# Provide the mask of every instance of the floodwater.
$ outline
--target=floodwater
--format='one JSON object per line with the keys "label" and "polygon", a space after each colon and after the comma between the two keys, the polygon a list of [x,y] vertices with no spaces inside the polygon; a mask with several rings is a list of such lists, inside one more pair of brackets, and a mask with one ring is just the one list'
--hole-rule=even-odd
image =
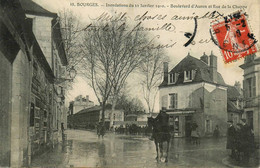
{"label": "floodwater", "polygon": [[120,135],[112,133],[107,133],[104,138],[98,138],[95,132],[80,130],[66,130],[67,138],[67,143],[62,143],[50,151],[34,158],[32,161],[32,166],[54,167],[150,167],[148,168],[157,167],[226,167],[221,161],[228,155],[225,146],[226,139],[222,138],[218,140],[210,139],[202,139],[200,145],[195,145],[191,144],[183,138],[175,138],[171,140],[168,163],[160,162],[156,162],[156,149],[153,141],[149,140],[149,137],[138,135]]}

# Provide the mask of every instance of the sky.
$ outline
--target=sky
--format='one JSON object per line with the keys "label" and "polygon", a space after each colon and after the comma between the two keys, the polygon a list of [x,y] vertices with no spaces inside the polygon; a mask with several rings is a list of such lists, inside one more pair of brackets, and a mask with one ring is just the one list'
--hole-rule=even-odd
{"label": "sky", "polygon": [[[176,42],[174,46],[165,50],[165,54],[170,58],[169,69],[170,70],[188,54],[199,59],[204,53],[208,55],[212,53],[218,57],[218,70],[222,75],[226,83],[233,86],[236,80],[242,83],[243,77],[243,70],[238,66],[244,63],[244,58],[228,64],[224,63],[222,55],[219,48],[212,42],[199,44],[200,39],[204,41],[210,39],[210,34],[209,32],[211,19],[199,19],[197,25],[197,32],[194,40],[196,44],[185,47],[183,46],[189,39],[183,35],[186,32],[194,33],[195,20],[170,20],[174,16],[193,16],[197,15],[201,16],[208,12],[217,11],[226,15],[230,14],[242,8],[248,15],[248,21],[252,32],[257,37],[259,37],[259,17],[260,15],[258,10],[260,5],[258,0],[246,1],[224,0],[220,2],[211,0],[209,1],[192,0],[178,1],[163,1],[147,0],[139,1],[135,0],[131,1],[121,0],[96,1],[86,0],[33,0],[37,3],[41,5],[46,9],[52,12],[57,12],[63,9],[70,9],[78,18],[83,25],[87,25],[91,23],[91,18],[95,18],[101,15],[103,12],[114,13],[126,12],[132,24],[136,25],[138,18],[147,12],[146,16],[158,16],[151,20],[146,19],[143,22],[144,27],[160,27],[165,24],[170,24],[171,28],[170,31],[161,30],[157,31],[150,31],[149,34],[151,39],[155,38],[156,43],[163,44],[172,44]],[[93,100],[97,105],[97,100],[94,93],[91,88],[87,85],[87,81],[78,75],[74,81],[72,89],[68,91],[67,101],[73,100],[77,96],[81,94],[84,96],[89,95],[91,100]],[[142,92],[134,75],[130,75],[127,82],[131,88],[131,94],[142,99]],[[113,5],[130,5],[131,3],[134,7],[106,7]],[[93,4],[94,1],[99,6],[88,6]],[[182,4],[189,8],[180,8]],[[158,110],[159,101],[156,105],[156,109]],[[163,4],[166,8],[161,8]],[[259,49],[259,44],[256,45]]]}

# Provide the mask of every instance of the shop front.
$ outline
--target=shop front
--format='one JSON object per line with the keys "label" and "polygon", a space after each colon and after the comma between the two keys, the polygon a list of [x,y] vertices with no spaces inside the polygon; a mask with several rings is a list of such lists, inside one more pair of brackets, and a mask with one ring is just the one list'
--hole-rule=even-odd
{"label": "shop front", "polygon": [[167,112],[167,113],[169,116],[169,121],[170,131],[174,136],[175,137],[190,137],[191,132],[192,116],[194,112],[195,111],[175,111],[173,112]]}

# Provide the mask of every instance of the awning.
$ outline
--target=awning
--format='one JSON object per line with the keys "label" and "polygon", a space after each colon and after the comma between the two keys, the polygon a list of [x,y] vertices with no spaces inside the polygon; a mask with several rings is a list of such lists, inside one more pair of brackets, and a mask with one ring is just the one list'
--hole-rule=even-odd
{"label": "awning", "polygon": [[196,112],[194,111],[176,111],[172,112],[166,112],[167,114],[172,115],[179,115],[192,114]]}

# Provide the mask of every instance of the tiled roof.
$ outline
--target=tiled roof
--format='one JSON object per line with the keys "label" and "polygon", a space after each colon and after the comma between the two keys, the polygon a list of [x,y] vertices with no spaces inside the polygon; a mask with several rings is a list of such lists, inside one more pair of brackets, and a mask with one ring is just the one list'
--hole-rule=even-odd
{"label": "tiled roof", "polygon": [[[187,55],[184,59],[179,62],[169,73],[179,73],[179,76],[175,84],[175,85],[182,84],[183,84],[184,78],[184,71],[192,70],[196,70],[196,74],[192,82],[205,82],[214,83],[211,77],[209,64],[208,65],[201,60],[198,59],[190,55]],[[223,79],[221,74],[217,72],[217,84],[224,85],[226,85]],[[166,86],[167,84],[167,82],[163,82],[160,86]]]}
{"label": "tiled roof", "polygon": [[53,13],[45,9],[36,3],[31,0],[20,0],[21,4],[21,5],[25,11],[26,13],[31,14],[46,16],[55,17],[58,15],[55,13]]}
{"label": "tiled roof", "polygon": [[102,109],[101,106],[95,106],[81,110],[77,113],[75,115],[83,114],[86,113],[90,112],[99,111]]}

